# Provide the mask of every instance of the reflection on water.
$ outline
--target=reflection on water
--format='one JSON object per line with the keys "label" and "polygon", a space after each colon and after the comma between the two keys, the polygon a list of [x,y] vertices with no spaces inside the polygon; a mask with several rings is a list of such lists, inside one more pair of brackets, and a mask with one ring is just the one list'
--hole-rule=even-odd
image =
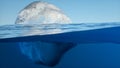
{"label": "reflection on water", "polygon": [[109,23],[88,23],[74,24],[40,24],[42,25],[35,24],[27,25],[29,24],[25,25],[8,25],[0,26],[0,39],[3,38],[19,37],[23,36],[38,35],[42,35],[55,34],[67,32],[79,31],[83,31],[97,29],[105,28],[114,27],[120,26],[120,23],[118,22],[114,23],[116,22],[111,23],[113,22]]}

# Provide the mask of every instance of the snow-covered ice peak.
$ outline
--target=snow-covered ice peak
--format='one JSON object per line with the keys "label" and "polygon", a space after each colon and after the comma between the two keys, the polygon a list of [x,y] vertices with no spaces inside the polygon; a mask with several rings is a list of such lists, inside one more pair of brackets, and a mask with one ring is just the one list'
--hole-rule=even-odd
{"label": "snow-covered ice peak", "polygon": [[71,20],[61,11],[62,10],[58,8],[52,4],[50,4],[46,2],[38,1],[34,1],[36,2],[33,2],[20,11],[18,15],[15,23],[18,24],[49,24],[53,23],[62,24],[63,22],[63,24],[67,23],[71,23]]}

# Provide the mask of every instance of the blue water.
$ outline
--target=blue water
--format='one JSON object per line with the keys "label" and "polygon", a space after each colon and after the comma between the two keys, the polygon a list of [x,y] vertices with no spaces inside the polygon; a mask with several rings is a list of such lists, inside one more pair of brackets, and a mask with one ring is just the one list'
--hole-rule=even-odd
{"label": "blue water", "polygon": [[[49,25],[51,26],[45,25],[40,25],[42,26],[34,25],[35,26],[27,25],[8,25],[0,26],[0,68],[120,68],[120,27],[119,23],[112,23],[110,24],[104,23],[100,24],[68,24],[70,25],[61,24],[58,28],[58,24],[54,25]],[[50,32],[54,30],[55,29],[61,29],[54,32]],[[29,34],[29,31],[32,31],[33,34]],[[41,63],[36,63],[37,60],[41,61],[39,62]],[[41,31],[39,34],[39,30],[43,30],[41,34]],[[57,60],[58,61],[54,61],[53,63],[53,60]],[[36,34],[36,30],[38,31]],[[52,62],[53,64],[51,67]]]}

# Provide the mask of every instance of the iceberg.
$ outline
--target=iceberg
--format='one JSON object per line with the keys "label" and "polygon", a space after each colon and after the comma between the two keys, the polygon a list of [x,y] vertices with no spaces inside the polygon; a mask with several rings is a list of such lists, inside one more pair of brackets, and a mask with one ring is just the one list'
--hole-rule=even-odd
{"label": "iceberg", "polygon": [[[43,28],[45,29],[48,27],[45,27],[50,24],[64,24],[71,23],[71,20],[61,11],[62,10],[58,8],[52,4],[51,4],[44,2],[38,1],[34,1],[36,2],[33,2],[27,6],[22,10],[20,11],[16,20],[15,24],[21,24],[28,25],[37,24],[41,25],[45,24],[47,25]],[[27,56],[36,63],[42,64],[44,65],[53,66],[57,64],[63,54],[72,47],[73,47],[73,44],[69,43],[53,42],[49,42],[51,43],[45,42],[40,41],[38,42],[19,42],[18,45],[19,45],[21,50],[23,54]],[[34,28],[30,28],[32,29],[26,31],[21,34],[23,36],[33,35],[50,34],[61,33],[62,31],[61,29],[57,29],[56,27],[56,29],[48,30],[42,30],[40,29],[36,30],[36,27],[32,26]]]}

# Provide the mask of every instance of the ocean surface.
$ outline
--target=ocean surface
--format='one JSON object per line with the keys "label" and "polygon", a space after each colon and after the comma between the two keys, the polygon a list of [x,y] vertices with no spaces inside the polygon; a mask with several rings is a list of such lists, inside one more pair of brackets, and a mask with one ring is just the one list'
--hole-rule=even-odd
{"label": "ocean surface", "polygon": [[120,68],[120,22],[114,22],[110,23],[91,23],[71,24],[45,24],[37,25],[39,24],[25,25],[6,25],[0,26],[0,68]]}

